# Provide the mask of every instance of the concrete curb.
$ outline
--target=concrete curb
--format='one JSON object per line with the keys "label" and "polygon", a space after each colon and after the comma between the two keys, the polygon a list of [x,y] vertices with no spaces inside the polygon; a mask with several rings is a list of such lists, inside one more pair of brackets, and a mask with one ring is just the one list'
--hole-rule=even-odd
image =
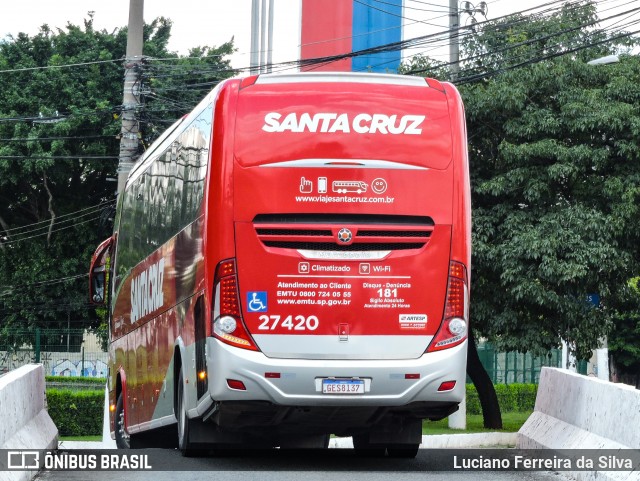
{"label": "concrete curb", "polygon": [[[469,434],[437,435],[424,435],[420,449],[475,448],[501,447],[512,448],[516,445],[516,433],[473,433]],[[60,448],[65,449],[116,449],[115,442],[110,439],[107,441],[86,442],[74,441],[64,441],[60,442]],[[332,438],[330,442],[329,448],[336,449],[353,449],[352,437],[346,437],[344,438]]]}
{"label": "concrete curb", "polygon": [[[440,435],[424,435],[419,449],[477,448],[496,447],[515,447],[517,433],[460,433],[462,434]],[[330,448],[349,449],[353,448],[352,438],[348,437],[346,438],[332,438],[330,442]]]}
{"label": "concrete curb", "polygon": [[[518,432],[517,447],[523,449],[638,449],[640,444],[640,391],[630,386],[617,384],[555,368],[543,367],[534,412]],[[588,472],[566,472],[568,476],[581,481],[615,480],[620,481],[640,481],[640,472],[606,471],[590,471]]]}
{"label": "concrete curb", "polygon": [[[55,449],[58,445],[58,431],[45,408],[45,387],[44,370],[42,364],[29,364],[10,372],[0,377],[0,406],[2,406],[2,423],[0,423],[0,449],[20,450],[39,449]],[[0,481],[27,481],[37,474],[37,471],[7,471],[0,473]]]}

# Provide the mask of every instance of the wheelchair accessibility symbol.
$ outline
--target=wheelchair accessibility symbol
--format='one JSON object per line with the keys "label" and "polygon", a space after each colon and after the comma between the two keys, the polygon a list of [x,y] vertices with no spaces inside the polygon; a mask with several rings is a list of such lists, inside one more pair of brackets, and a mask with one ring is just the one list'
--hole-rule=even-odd
{"label": "wheelchair accessibility symbol", "polygon": [[267,312],[267,291],[254,291],[252,292],[248,292],[247,297],[247,304],[249,312]]}

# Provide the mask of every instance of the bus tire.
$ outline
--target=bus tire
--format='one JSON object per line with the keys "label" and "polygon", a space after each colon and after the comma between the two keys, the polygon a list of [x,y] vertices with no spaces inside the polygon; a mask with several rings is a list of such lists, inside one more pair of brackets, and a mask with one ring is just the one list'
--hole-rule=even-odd
{"label": "bus tire", "polygon": [[362,457],[385,457],[385,446],[373,445],[369,442],[369,433],[361,434],[352,436],[353,444],[357,456]]}
{"label": "bus tire", "polygon": [[115,436],[116,446],[120,449],[130,449],[130,437],[126,430],[125,422],[124,417],[124,402],[123,395],[124,394],[120,393],[117,399],[115,415]]}
{"label": "bus tire", "polygon": [[401,445],[391,446],[387,447],[387,453],[389,457],[394,458],[398,458],[411,459],[415,458],[418,452],[419,448],[419,444],[408,444],[406,445]]}
{"label": "bus tire", "polygon": [[184,388],[183,375],[183,371],[181,367],[177,387],[177,394],[176,398],[177,404],[176,409],[176,413],[178,432],[178,447],[184,456],[188,456],[192,454],[192,449],[189,442],[189,420],[185,400],[185,396],[186,394]]}

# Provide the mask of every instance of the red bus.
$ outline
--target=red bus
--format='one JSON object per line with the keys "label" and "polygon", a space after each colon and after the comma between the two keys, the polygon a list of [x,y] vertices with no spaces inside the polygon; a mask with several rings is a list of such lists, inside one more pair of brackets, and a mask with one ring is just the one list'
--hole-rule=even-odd
{"label": "red bus", "polygon": [[229,79],[219,84],[192,112],[168,129],[133,168],[118,203],[114,233],[94,254],[90,271],[91,301],[108,305],[110,329],[110,370],[108,384],[112,434],[121,448],[164,439],[157,430],[169,432],[182,451],[231,446],[327,446],[329,435],[352,436],[355,449],[375,448],[392,456],[415,456],[420,443],[423,419],[441,419],[456,411],[465,391],[470,271],[470,190],[464,114],[461,98],[452,84],[416,77],[371,74],[306,73]]}

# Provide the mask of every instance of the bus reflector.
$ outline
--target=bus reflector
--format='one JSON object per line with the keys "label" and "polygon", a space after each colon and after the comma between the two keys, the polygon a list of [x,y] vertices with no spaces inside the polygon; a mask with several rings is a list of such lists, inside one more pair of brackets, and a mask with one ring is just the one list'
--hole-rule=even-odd
{"label": "bus reflector", "polygon": [[405,374],[405,379],[420,379],[420,374],[418,373],[414,373],[410,374]]}
{"label": "bus reflector", "polygon": [[442,382],[438,389],[438,392],[448,391],[453,390],[456,384],[455,380],[451,381],[448,381]]}
{"label": "bus reflector", "polygon": [[243,382],[239,380],[229,379],[227,379],[227,384],[230,389],[246,391],[246,388]]}
{"label": "bus reflector", "polygon": [[439,329],[426,352],[432,352],[456,346],[462,343],[467,338],[468,324],[469,294],[466,268],[461,262],[451,261],[450,265],[446,299],[443,320]]}
{"label": "bus reflector", "polygon": [[235,259],[228,259],[219,263],[216,269],[215,274],[213,316],[213,332],[214,336],[224,342],[233,346],[255,351],[258,350],[247,330],[242,319],[239,298],[235,263]]}
{"label": "bus reflector", "polygon": [[253,76],[243,78],[240,85],[240,89],[242,89],[249,86],[254,85],[258,78],[258,74]]}
{"label": "bus reflector", "polygon": [[281,374],[277,372],[266,372],[265,374],[265,378],[270,378],[277,379],[281,378]]}
{"label": "bus reflector", "polygon": [[227,259],[229,260],[222,261],[218,264],[215,275],[217,279],[221,278],[235,274],[235,259]]}

